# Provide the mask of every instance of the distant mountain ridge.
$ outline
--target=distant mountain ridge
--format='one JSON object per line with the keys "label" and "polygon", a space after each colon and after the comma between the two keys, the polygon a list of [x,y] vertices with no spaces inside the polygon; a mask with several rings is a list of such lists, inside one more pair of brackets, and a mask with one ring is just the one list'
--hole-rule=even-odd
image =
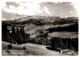
{"label": "distant mountain ridge", "polygon": [[63,18],[50,16],[27,16],[25,17],[17,18],[13,20],[5,20],[2,22],[10,24],[14,23],[17,24],[15,23],[27,24],[25,23],[29,24],[32,23],[37,25],[40,24],[42,25],[47,24],[57,24],[55,23],[60,24],[69,23],[73,23],[78,22],[78,17],[73,17]]}

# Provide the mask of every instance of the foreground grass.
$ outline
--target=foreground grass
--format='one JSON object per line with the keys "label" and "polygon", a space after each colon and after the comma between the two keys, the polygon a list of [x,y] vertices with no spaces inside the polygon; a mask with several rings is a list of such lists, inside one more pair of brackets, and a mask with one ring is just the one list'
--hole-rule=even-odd
{"label": "foreground grass", "polygon": [[[22,45],[16,45],[16,44],[12,44],[13,47],[12,48],[11,50],[9,50],[9,52],[7,51],[7,49],[4,49],[2,50],[2,54],[3,56],[68,56],[68,55],[77,55],[77,52],[71,51],[70,50],[67,50],[67,51],[65,50],[65,52],[62,54],[59,51],[50,50],[46,48],[46,46],[43,46],[43,45],[37,45],[38,44],[26,43],[26,44],[22,44]],[[25,47],[27,49],[23,50],[23,47]],[[6,46],[5,44],[4,46]],[[73,53],[72,53],[73,52]],[[73,54],[74,53],[74,54]]]}

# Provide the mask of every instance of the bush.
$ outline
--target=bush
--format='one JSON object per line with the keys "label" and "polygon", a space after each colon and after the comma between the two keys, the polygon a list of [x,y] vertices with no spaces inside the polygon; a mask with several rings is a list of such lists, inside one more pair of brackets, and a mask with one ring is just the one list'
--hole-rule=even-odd
{"label": "bush", "polygon": [[10,49],[12,49],[12,45],[10,43],[7,48]]}

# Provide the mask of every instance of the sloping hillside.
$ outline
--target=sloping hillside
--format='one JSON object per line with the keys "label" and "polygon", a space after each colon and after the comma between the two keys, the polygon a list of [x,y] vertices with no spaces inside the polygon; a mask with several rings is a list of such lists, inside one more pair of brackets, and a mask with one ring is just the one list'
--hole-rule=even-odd
{"label": "sloping hillside", "polygon": [[[71,53],[75,51],[66,50],[68,51],[64,50],[66,51],[62,54],[58,51],[50,50],[46,48],[46,46],[34,44],[30,43],[27,43],[25,44],[20,45],[12,44],[13,47],[11,47],[16,49],[14,51],[13,49],[9,51],[11,52],[9,53],[8,54],[7,50],[2,50],[3,53],[2,54],[3,56],[7,56],[5,55],[10,56],[70,56],[68,55],[72,56],[71,55],[77,55],[76,51],[74,54],[73,53]],[[2,45],[3,48],[8,48],[6,46],[8,45],[7,42],[2,42],[3,44],[2,43],[3,47]],[[23,50],[23,48],[24,47],[27,49]],[[69,53],[71,54],[68,54]]]}

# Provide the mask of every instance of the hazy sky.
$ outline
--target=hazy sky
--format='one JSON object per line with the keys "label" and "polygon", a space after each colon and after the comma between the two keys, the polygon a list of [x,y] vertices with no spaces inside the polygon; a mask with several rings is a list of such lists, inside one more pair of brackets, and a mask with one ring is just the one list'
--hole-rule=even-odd
{"label": "hazy sky", "polygon": [[66,17],[73,17],[77,16],[76,10],[74,8],[73,4],[69,2],[56,2],[58,3],[52,2],[40,2],[36,3],[30,2],[7,2],[3,4],[2,13],[3,18],[6,19],[16,18],[17,17],[24,16],[28,15],[26,16],[31,15],[29,16],[35,15],[40,16],[38,15],[43,16],[53,16]]}

